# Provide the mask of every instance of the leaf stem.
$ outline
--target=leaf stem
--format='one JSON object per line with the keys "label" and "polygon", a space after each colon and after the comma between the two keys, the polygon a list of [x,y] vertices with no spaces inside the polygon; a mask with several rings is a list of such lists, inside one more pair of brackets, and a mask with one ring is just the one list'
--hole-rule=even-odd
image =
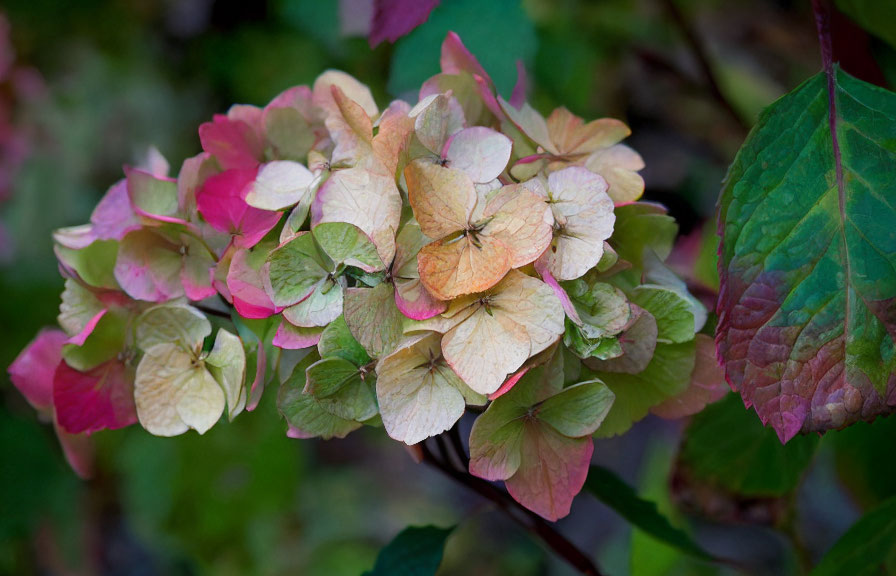
{"label": "leaf stem", "polygon": [[[474,476],[466,470],[461,471],[451,465],[449,458],[440,459],[436,457],[424,441],[421,445],[423,456],[423,462],[439,471],[458,483],[464,486],[490,501],[521,526],[544,542],[546,546],[585,576],[603,576],[592,560],[544,519],[520,505],[507,493],[489,482]],[[448,447],[445,441],[440,434],[435,440],[440,447]],[[450,437],[456,435],[459,442],[460,436],[455,427],[446,434]],[[465,455],[457,454],[459,460],[466,461]],[[451,444],[457,451],[457,442],[452,440]]]}

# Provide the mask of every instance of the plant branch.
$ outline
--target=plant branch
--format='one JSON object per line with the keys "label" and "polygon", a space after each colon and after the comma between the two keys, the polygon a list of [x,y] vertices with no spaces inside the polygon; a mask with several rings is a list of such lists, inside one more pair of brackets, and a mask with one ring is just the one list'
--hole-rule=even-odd
{"label": "plant branch", "polygon": [[[550,524],[539,516],[521,506],[506,493],[489,482],[472,475],[467,471],[457,470],[449,461],[437,459],[424,442],[421,444],[424,462],[452,479],[490,501],[525,529],[540,539],[554,552],[585,576],[603,576],[592,560],[587,556]],[[441,446],[445,446],[444,439]],[[436,437],[438,442],[441,437]]]}
{"label": "plant branch", "polygon": [[690,50],[695,58],[712,96],[731,118],[744,132],[748,132],[750,128],[721,89],[708,55],[708,50],[699,35],[673,0],[662,0],[667,11],[683,36]]}

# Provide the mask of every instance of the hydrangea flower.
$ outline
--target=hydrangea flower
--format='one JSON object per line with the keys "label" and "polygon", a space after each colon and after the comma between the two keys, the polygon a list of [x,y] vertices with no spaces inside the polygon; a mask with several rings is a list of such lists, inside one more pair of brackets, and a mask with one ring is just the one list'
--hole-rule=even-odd
{"label": "hydrangea flower", "polygon": [[619,434],[650,411],[678,418],[719,397],[706,340],[694,338],[706,314],[664,265],[676,228],[661,206],[640,203],[640,156],[619,143],[629,132],[618,120],[582,121],[561,108],[546,119],[526,104],[523,74],[509,102],[498,95],[488,74],[452,32],[442,46],[441,73],[423,84],[418,103],[394,101],[381,110],[367,87],[341,71],[325,71],[312,85],[290,88],[263,107],[238,105],[199,127],[202,152],[184,161],[175,179],[160,156],[144,168],[125,168],[125,177],[108,190],[86,225],[60,230],[54,236],[60,269],[66,278],[57,331],[42,332],[9,369],[15,384],[36,408],[53,420],[73,465],[84,470],[79,448],[86,434],[136,423],[161,436],[207,431],[226,414],[229,420],[256,405],[269,380],[279,379],[278,406],[292,438],[343,437],[361,426],[381,424],[393,439],[411,446],[452,428],[471,406],[486,407],[472,428],[470,473],[505,482],[512,497],[551,521],[565,515],[584,481],[593,446],[591,437]]}

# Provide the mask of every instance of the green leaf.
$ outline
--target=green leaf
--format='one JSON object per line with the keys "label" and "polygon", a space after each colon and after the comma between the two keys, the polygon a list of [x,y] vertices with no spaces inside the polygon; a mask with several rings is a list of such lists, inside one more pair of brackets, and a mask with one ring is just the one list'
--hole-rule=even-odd
{"label": "green leaf", "polygon": [[397,307],[395,299],[395,289],[393,283],[383,282],[371,288],[350,288],[345,292],[344,313],[349,328],[371,356],[381,358],[394,350],[403,335],[402,327],[405,317]]}
{"label": "green leaf", "polygon": [[475,55],[494,81],[500,93],[509,95],[516,79],[516,61],[521,60],[525,63],[531,63],[537,47],[537,40],[532,22],[526,14],[520,2],[513,0],[495,0],[488,2],[480,2],[476,0],[454,0],[439,4],[427,21],[396,43],[392,61],[388,89],[391,94],[398,95],[412,91],[416,93],[425,80],[439,72],[438,66],[440,45],[449,31],[456,32],[470,51]]}
{"label": "green leaf", "polygon": [[174,180],[160,179],[148,173],[138,170],[128,170],[127,178],[128,193],[131,201],[137,210],[149,215],[160,216],[171,216],[177,213],[178,209],[177,184]]}
{"label": "green leaf", "polygon": [[304,393],[306,381],[306,370],[320,358],[315,352],[304,357],[295,367],[290,377],[281,385],[278,395],[278,409],[299,437],[342,438],[362,425],[357,422],[338,417],[323,408],[318,400],[311,394]]}
{"label": "green leaf", "polygon": [[896,3],[891,0],[836,0],[837,8],[869,32],[883,39],[896,49]]}
{"label": "green leaf", "polygon": [[308,121],[294,108],[282,107],[267,110],[264,117],[265,121],[265,136],[279,158],[297,161],[305,161],[307,155],[314,143],[314,133],[310,128]]}
{"label": "green leaf", "polygon": [[359,228],[351,224],[340,222],[326,222],[317,225],[312,231],[313,238],[334,263],[360,267],[364,270],[370,272],[382,269],[384,266],[378,254],[376,247],[367,235]]}
{"label": "green leaf", "polygon": [[665,342],[680,343],[693,340],[695,335],[694,315],[689,301],[676,291],[661,286],[649,285],[644,285],[636,288],[631,295],[631,301],[651,313],[657,324],[657,336],[658,342]]}
{"label": "green leaf", "polygon": [[650,408],[666,399],[682,392],[688,387],[695,363],[695,344],[692,340],[678,344],[658,344],[650,362],[644,370],[636,374],[605,372],[595,372],[596,377],[605,383],[615,395],[616,399],[609,413],[595,435],[601,437],[608,437],[621,434],[629,429],[633,424],[646,416]]}
{"label": "green leaf", "polygon": [[614,225],[614,233],[608,242],[620,258],[630,263],[637,268],[642,268],[644,249],[650,249],[663,261],[671,252],[678,230],[678,225],[662,205],[644,202],[637,202],[621,206],[615,208],[616,221]]}
{"label": "green leaf", "polygon": [[833,546],[826,554],[812,572],[810,576],[871,576],[890,573],[888,568],[892,568],[891,562],[896,550],[896,498],[891,498],[858,520]]}
{"label": "green leaf", "polygon": [[860,505],[867,505],[896,496],[896,484],[892,480],[896,475],[896,459],[881,458],[880,455],[888,452],[896,443],[896,417],[877,418],[873,423],[860,423],[840,431],[826,435],[824,442],[832,446],[834,453],[837,471],[841,480],[856,498]]}
{"label": "green leaf", "polygon": [[631,318],[631,310],[623,292],[608,283],[596,282],[590,284],[583,279],[579,279],[563,284],[583,324],[580,328],[583,335],[590,339],[600,338],[617,334],[624,328]]}
{"label": "green leaf", "polygon": [[360,344],[353,336],[349,329],[343,316],[341,316],[325,327],[318,345],[318,350],[322,358],[339,357],[359,367],[371,362],[371,358]]}
{"label": "green leaf", "polygon": [[580,383],[567,388],[543,402],[540,407],[537,414],[540,421],[549,424],[562,434],[569,437],[579,437],[592,434],[605,418],[614,401],[614,395],[605,384],[599,381],[589,381]]}
{"label": "green leaf", "polygon": [[58,259],[68,266],[75,270],[82,280],[89,285],[100,288],[118,289],[118,283],[113,273],[119,249],[119,242],[112,240],[96,240],[84,248],[77,250],[72,249],[56,244],[55,251]]}
{"label": "green leaf", "polygon": [[637,528],[659,540],[673,546],[686,553],[703,558],[712,558],[685,531],[672,525],[666,517],[661,514],[653,502],[640,498],[633,489],[612,471],[600,466],[591,466],[585,488]]}
{"label": "green leaf", "polygon": [[69,336],[74,336],[83,330],[90,320],[107,307],[90,291],[73,279],[66,279],[60,305],[57,321]]}
{"label": "green leaf", "polygon": [[442,561],[446,539],[453,533],[454,527],[446,528],[441,528],[433,526],[408,527],[400,533],[385,547],[380,551],[374,567],[371,571],[365,572],[363,576],[434,576]]}
{"label": "green leaf", "polygon": [[371,418],[377,414],[377,401],[375,391],[376,376],[372,371],[368,372],[346,360],[338,357],[322,358],[307,368],[306,377],[305,393],[314,396],[321,408],[342,419],[362,422]]}
{"label": "green leaf", "polygon": [[622,354],[623,350],[617,338],[613,337],[597,338],[589,338],[585,335],[583,330],[567,317],[565,320],[565,330],[563,341],[570,351],[581,359],[592,357],[603,360],[615,358]]}
{"label": "green leaf", "polygon": [[723,400],[708,406],[694,418],[686,432],[680,455],[680,464],[699,480],[710,483],[737,494],[762,497],[781,496],[795,489],[814,454],[819,438],[811,436],[799,436],[785,446],[780,443],[773,430],[763,427],[756,417],[744,408],[737,394],[728,394]]}
{"label": "green leaf", "polygon": [[834,67],[830,75],[818,74],[768,108],[733,162],[720,201],[720,229],[723,235],[719,264],[721,283],[717,337],[719,354],[725,361],[728,381],[785,442],[799,432],[823,432],[895,410],[886,400],[896,391],[896,201],[896,180],[893,169],[896,159],[896,94],[861,81]]}
{"label": "green leaf", "polygon": [[287,306],[295,304],[308,297],[318,284],[327,277],[328,272],[325,257],[321,254],[310,233],[300,235],[273,251],[267,258],[267,275],[273,302],[279,306]]}

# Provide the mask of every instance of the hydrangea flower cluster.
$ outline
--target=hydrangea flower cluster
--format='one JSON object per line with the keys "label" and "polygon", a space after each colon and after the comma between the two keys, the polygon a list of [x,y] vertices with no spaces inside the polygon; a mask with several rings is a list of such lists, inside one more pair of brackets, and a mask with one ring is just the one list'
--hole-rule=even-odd
{"label": "hydrangea flower cluster", "polygon": [[699,409],[713,395],[694,363],[707,354],[708,339],[696,336],[706,312],[664,265],[678,228],[660,205],[636,202],[643,190],[641,157],[620,142],[630,133],[623,123],[608,118],[586,123],[562,107],[545,118],[523,101],[522,79],[509,102],[498,96],[490,78],[456,35],[450,33],[441,50],[442,73],[425,82],[416,105],[396,100],[381,112],[367,87],[342,72],[326,71],[309,87],[291,88],[262,108],[239,105],[199,127],[202,153],[184,162],[176,179],[167,176],[167,164],[125,169],[125,178],[111,187],[86,225],[57,231],[55,241],[60,270],[66,279],[57,330],[43,331],[9,369],[24,396],[54,421],[73,462],[84,469],[76,447],[86,433],[138,423],[154,435],[173,436],[194,428],[199,433],[256,405],[267,381],[280,379],[278,403],[292,437],[342,437],[363,425],[382,426],[390,437],[411,446],[452,428],[471,406],[478,413],[469,440],[472,473],[490,480],[503,480],[514,499],[548,519],[563,517],[584,482],[593,449],[592,435],[618,435],[653,409],[673,417]]}

